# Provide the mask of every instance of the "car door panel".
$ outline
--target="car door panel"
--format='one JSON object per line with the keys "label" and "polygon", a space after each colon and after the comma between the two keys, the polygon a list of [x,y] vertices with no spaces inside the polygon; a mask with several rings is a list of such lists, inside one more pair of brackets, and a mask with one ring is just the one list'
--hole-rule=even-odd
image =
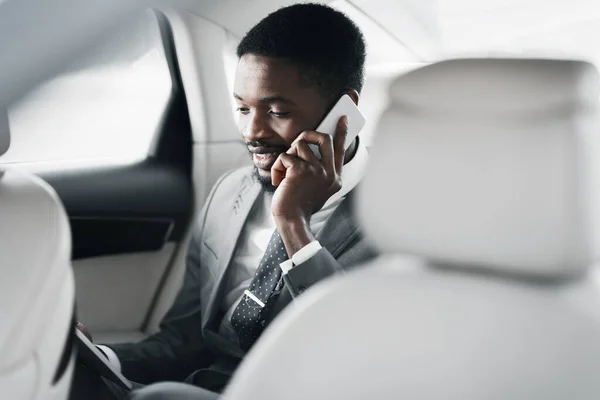
{"label": "car door panel", "polygon": [[94,336],[101,335],[99,340],[105,335],[117,336],[119,334],[127,336],[142,330],[149,308],[153,303],[156,292],[160,286],[166,270],[174,255],[177,244],[170,241],[157,251],[122,254],[88,258],[75,261],[73,265],[76,282],[77,311],[79,319],[85,323]]}
{"label": "car door panel", "polygon": [[148,159],[142,162],[127,166],[95,168],[84,170],[40,173],[39,175],[54,187],[64,204],[70,219],[73,239],[73,260],[106,255],[160,250],[167,241],[178,242],[182,237],[190,217],[192,206],[192,190],[189,175],[183,171],[165,164]]}
{"label": "car door panel", "polygon": [[192,135],[187,103],[174,50],[171,29],[165,17],[157,11],[155,20],[159,25],[173,84],[171,94],[148,154],[144,161],[116,164],[108,160],[105,164],[97,160],[77,168],[47,168],[35,172],[53,187],[63,202],[69,217],[73,240],[73,265],[76,282],[77,309],[78,317],[93,333],[96,341],[105,342],[143,338],[147,321],[178,254],[184,250],[181,244],[185,239],[194,210],[192,172]]}

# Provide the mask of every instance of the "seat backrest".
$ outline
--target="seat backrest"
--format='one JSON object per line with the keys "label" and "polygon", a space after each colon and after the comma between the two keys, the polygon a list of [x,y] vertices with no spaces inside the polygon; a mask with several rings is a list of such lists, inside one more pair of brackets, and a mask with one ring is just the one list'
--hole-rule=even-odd
{"label": "seat backrest", "polygon": [[[38,400],[67,400],[73,371],[74,359],[73,343],[74,281],[70,263],[71,241],[68,219],[59,199],[51,187],[40,179],[13,168],[8,168],[0,165],[0,399]],[[10,140],[7,114],[0,108],[0,156],[7,150]]]}
{"label": "seat backrest", "polygon": [[358,213],[367,238],[384,253],[377,261],[346,276],[322,282],[306,292],[270,326],[241,365],[224,395],[228,399],[319,399],[340,400],[377,399],[594,399],[600,397],[600,290],[597,270],[589,267],[597,261],[599,192],[598,153],[598,74],[592,66],[582,62],[543,60],[471,60],[439,62],[399,77],[392,86],[390,105],[380,121],[366,176],[359,189]]}

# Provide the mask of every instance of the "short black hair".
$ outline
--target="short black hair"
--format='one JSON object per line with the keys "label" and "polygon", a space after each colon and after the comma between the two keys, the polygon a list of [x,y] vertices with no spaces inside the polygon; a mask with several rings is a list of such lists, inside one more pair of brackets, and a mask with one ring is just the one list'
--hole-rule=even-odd
{"label": "short black hair", "polygon": [[344,91],[355,90],[360,93],[364,82],[364,67],[366,55],[366,47],[363,35],[357,25],[344,14],[326,5],[314,3],[301,3],[279,9],[268,15],[250,30],[237,46],[238,59],[247,54],[270,57],[284,60],[299,67],[301,82],[308,85],[317,85],[322,93],[327,97],[340,96]]}

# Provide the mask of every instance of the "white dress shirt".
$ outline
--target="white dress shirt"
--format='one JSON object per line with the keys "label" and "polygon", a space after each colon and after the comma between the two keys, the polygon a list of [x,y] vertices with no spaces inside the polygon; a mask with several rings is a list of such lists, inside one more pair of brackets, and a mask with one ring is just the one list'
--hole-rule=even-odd
{"label": "white dress shirt", "polygon": [[[271,205],[272,195],[263,192],[256,201],[240,236],[237,249],[233,258],[226,284],[224,300],[222,304],[222,310],[226,312],[219,329],[220,334],[232,341],[237,342],[237,335],[231,324],[231,316],[244,295],[244,291],[249,287],[267,247],[270,239],[276,227],[274,219],[271,213]],[[327,220],[347,195],[361,180],[365,170],[367,161],[367,150],[359,139],[355,156],[342,168],[342,188],[328,199],[322,208],[311,217],[310,226],[312,233],[316,236],[324,226]],[[316,254],[321,248],[320,243],[315,240],[298,251],[288,260],[280,264],[283,274],[287,273],[292,268],[301,268],[301,264]]]}
{"label": "white dress shirt", "polygon": [[[225,285],[225,295],[221,306],[225,314],[219,329],[219,333],[237,344],[237,335],[231,324],[231,316],[243,296],[244,291],[249,287],[276,226],[271,211],[272,195],[263,192],[255,202],[241,233],[236,251],[232,259]],[[344,165],[342,172],[342,189],[331,196],[321,209],[311,217],[310,226],[312,233],[316,236],[324,226],[327,220],[351,190],[362,180],[368,158],[367,150],[359,139],[357,149],[353,158]],[[316,239],[298,251],[288,260],[279,265],[285,275],[291,268],[301,268],[303,263],[316,254],[322,247]],[[114,351],[105,346],[98,346],[107,356],[113,365],[120,370],[120,363]]]}

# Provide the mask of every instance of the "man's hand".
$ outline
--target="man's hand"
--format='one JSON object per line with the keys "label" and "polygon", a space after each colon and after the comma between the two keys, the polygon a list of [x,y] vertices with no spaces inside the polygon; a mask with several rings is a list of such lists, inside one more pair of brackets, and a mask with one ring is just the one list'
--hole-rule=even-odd
{"label": "man's hand", "polygon": [[[332,195],[341,189],[342,185],[341,176],[345,153],[344,145],[348,128],[347,117],[341,117],[338,123],[335,140],[330,135],[312,131],[305,131],[296,138],[287,152],[279,156],[271,170],[272,185],[278,187],[273,196],[272,211],[278,230],[283,238],[286,249],[290,257],[314,239],[309,228],[310,219],[313,213],[319,210]],[[318,145],[322,157],[319,161],[307,144],[312,143]]]}
{"label": "man's hand", "polygon": [[76,326],[76,328],[84,334],[90,341],[91,342],[93,342],[92,336],[91,335],[87,329],[81,322],[77,321]]}

